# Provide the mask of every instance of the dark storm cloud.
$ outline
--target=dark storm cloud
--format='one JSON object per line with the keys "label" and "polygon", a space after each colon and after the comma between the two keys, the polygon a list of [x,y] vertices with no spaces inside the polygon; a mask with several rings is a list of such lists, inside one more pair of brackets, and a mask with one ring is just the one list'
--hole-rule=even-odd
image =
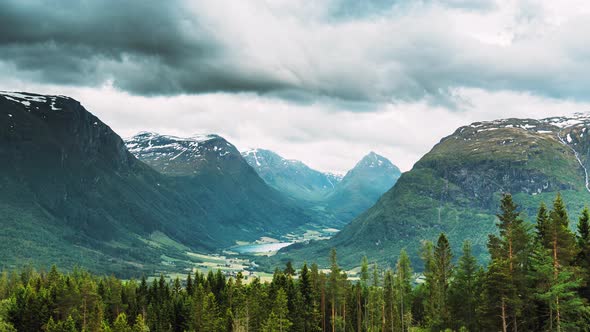
{"label": "dark storm cloud", "polygon": [[0,5],[0,59],[12,65],[26,77],[50,83],[92,86],[111,79],[117,87],[139,94],[171,94],[187,92],[263,90],[274,89],[282,83],[260,77],[247,75],[234,68],[225,59],[226,50],[216,40],[210,27],[204,25],[179,1],[120,1],[116,0],[98,1],[41,1],[3,0]]}
{"label": "dark storm cloud", "polygon": [[[479,88],[487,90],[509,90],[559,98],[589,99],[590,93],[587,36],[578,32],[590,29],[587,17],[567,21],[544,34],[519,31],[503,45],[478,39],[473,19],[461,22],[465,15],[484,18],[487,11],[494,12],[497,3],[492,0],[425,0],[421,1],[381,0],[354,1],[350,0],[304,1],[299,2],[206,0],[192,2],[180,0],[161,1],[135,0],[78,1],[0,0],[0,75],[10,75],[27,82],[96,87],[108,83],[122,90],[141,95],[167,95],[215,92],[251,92],[302,104],[312,104],[320,99],[347,110],[370,111],[373,104],[423,100],[452,108],[457,100],[454,93],[457,88]],[[530,25],[544,20],[543,6],[521,7],[518,24]],[[491,30],[495,35],[504,30],[502,19]]]}

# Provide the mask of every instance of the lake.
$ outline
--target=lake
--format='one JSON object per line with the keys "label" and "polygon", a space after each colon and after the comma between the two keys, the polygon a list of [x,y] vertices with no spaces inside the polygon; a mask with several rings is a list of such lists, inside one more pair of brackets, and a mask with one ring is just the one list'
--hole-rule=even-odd
{"label": "lake", "polygon": [[277,243],[272,243],[256,244],[244,245],[231,248],[231,250],[235,251],[242,254],[264,253],[277,251],[282,248],[292,244],[291,242],[279,242]]}

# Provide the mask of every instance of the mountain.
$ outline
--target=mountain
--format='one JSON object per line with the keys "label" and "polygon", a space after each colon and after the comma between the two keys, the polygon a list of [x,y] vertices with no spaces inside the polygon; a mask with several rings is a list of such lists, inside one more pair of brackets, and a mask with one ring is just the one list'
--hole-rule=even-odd
{"label": "mountain", "polygon": [[350,221],[370,207],[378,200],[381,195],[389,190],[396,182],[401,175],[399,168],[393,164],[387,159],[371,151],[357,163],[354,168],[347,172],[341,181],[337,184],[332,192],[325,198],[328,208],[342,219]]}
{"label": "mountain", "polygon": [[286,159],[271,151],[262,149],[253,149],[242,153],[245,159],[270,186],[298,200],[310,210],[319,215],[322,219],[331,221],[331,225],[340,227],[374,204],[381,195],[391,188],[400,175],[400,170],[387,159],[373,152],[363,158],[343,177],[330,173],[325,173],[312,169],[300,161]]}
{"label": "mountain", "polygon": [[320,172],[309,167],[302,162],[297,160],[288,160],[269,150],[261,149],[253,149],[241,153],[251,167],[252,166],[264,181],[274,188],[295,198],[302,200],[312,201],[323,200],[325,196],[333,191],[342,178],[333,174]]}
{"label": "mountain", "polygon": [[[538,206],[543,201],[550,204],[559,191],[569,205],[570,216],[574,224],[581,209],[590,199],[587,170],[590,165],[590,139],[587,133],[590,126],[590,116],[579,114],[572,117],[556,117],[538,120],[530,119],[508,119],[475,123],[459,128],[451,135],[444,138],[414,165],[411,171],[404,173],[393,187],[379,199],[377,203],[354,220],[330,240],[285,248],[280,260],[326,258],[331,247],[336,247],[345,266],[357,266],[364,254],[382,264],[391,266],[400,250],[406,248],[411,256],[418,257],[421,240],[434,240],[440,232],[446,232],[455,248],[459,248],[462,241],[468,239],[474,244],[474,253],[484,260],[487,235],[495,230],[497,208],[502,193],[512,193],[516,202],[520,205],[528,220],[534,220]],[[421,267],[420,262],[415,262],[417,268]]]}
{"label": "mountain", "polygon": [[313,220],[293,201],[267,185],[249,165],[236,148],[222,137],[215,135],[203,135],[184,138],[144,132],[124,140],[131,153],[157,171],[170,177],[182,193],[190,200],[203,206],[208,216],[202,221],[213,237],[223,239],[226,245],[235,244],[235,240],[252,241],[263,235],[279,236]]}
{"label": "mountain", "polygon": [[[276,203],[287,201],[274,192],[267,205],[232,201],[236,196],[228,192],[223,205],[218,201],[222,193],[211,188],[209,181],[196,185],[197,181],[183,183],[179,177],[162,174],[134,157],[127,149],[122,139],[110,128],[89,112],[76,100],[63,96],[48,96],[26,93],[0,92],[0,224],[3,230],[0,234],[0,259],[5,268],[29,262],[42,267],[50,262],[66,268],[79,265],[101,273],[116,273],[120,275],[137,275],[138,271],[153,271],[165,267],[181,271],[190,266],[187,252],[197,250],[210,251],[232,244],[238,239],[250,240],[304,222],[307,217],[299,210]],[[255,173],[243,160],[240,165],[256,180]],[[210,177],[218,180],[221,176],[216,173]],[[263,214],[250,209],[267,210]],[[232,188],[241,192],[245,187]],[[228,188],[224,181],[219,187]]]}

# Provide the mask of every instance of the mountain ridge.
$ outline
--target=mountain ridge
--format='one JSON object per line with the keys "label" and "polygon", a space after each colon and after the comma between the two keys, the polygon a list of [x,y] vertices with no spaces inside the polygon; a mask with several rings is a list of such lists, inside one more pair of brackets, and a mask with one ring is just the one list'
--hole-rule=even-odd
{"label": "mountain ridge", "polygon": [[586,185],[586,170],[590,163],[590,141],[587,132],[590,127],[590,117],[586,114],[577,114],[570,117],[554,117],[543,119],[505,119],[474,123],[460,127],[451,134],[443,138],[407,172],[403,174],[395,185],[379,199],[377,203],[356,218],[331,239],[296,248],[285,248],[277,258],[281,260],[313,257],[324,261],[333,246],[344,259],[345,266],[357,266],[363,256],[373,257],[381,264],[391,264],[390,257],[405,248],[418,258],[421,240],[434,240],[440,232],[446,232],[453,243],[459,243],[465,239],[472,240],[474,253],[482,260],[486,259],[485,248],[488,233],[495,232],[497,205],[502,193],[510,192],[529,220],[533,219],[541,201],[550,203],[559,191],[569,203],[570,215],[574,218],[590,198]]}
{"label": "mountain ridge", "polygon": [[[41,266],[50,262],[69,268],[79,264],[91,270],[122,275],[137,274],[137,270],[173,269],[182,270],[195,260],[187,252],[197,250],[211,252],[235,244],[236,240],[252,241],[262,236],[281,233],[305,222],[309,217],[269,188],[244,161],[238,164],[259,183],[260,193],[243,187],[242,198],[250,193],[257,198],[250,201],[230,201],[226,197],[239,197],[230,192],[222,192],[232,180],[230,176],[213,175],[206,184],[205,175],[182,182],[183,173],[176,176],[161,173],[134,157],[128,150],[124,142],[111,128],[85,109],[77,100],[63,96],[48,96],[28,93],[0,92],[0,160],[6,160],[0,166],[0,223],[4,230],[0,237],[0,257],[7,266],[31,262]],[[273,197],[259,197],[271,192]],[[243,227],[236,227],[236,222],[243,222]],[[268,218],[273,215],[281,220]],[[214,191],[216,182],[220,187]]]}

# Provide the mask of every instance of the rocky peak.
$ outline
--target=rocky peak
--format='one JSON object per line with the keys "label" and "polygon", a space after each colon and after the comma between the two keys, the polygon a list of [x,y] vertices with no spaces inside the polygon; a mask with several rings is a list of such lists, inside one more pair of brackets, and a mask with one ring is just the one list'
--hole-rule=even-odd
{"label": "rocky peak", "polygon": [[138,158],[163,173],[173,175],[193,175],[204,173],[208,170],[214,170],[219,171],[223,169],[227,170],[227,167],[236,160],[241,161],[242,159],[238,150],[230,143],[220,136],[216,135],[195,135],[188,137],[180,137],[169,135],[163,135],[151,132],[142,132],[125,140],[126,145],[130,152]]}
{"label": "rocky peak", "polygon": [[394,165],[386,158],[372,151],[365,156],[355,165],[354,169],[363,169],[368,168],[370,169],[375,168],[379,168],[390,169],[399,171],[399,169]]}
{"label": "rocky peak", "polygon": [[55,155],[62,165],[78,158],[87,163],[99,163],[111,166],[121,171],[128,169],[136,161],[127,151],[121,138],[95,116],[89,112],[77,101],[71,98],[63,96],[42,95],[22,92],[12,92],[0,91],[0,117],[9,121],[0,121],[0,130],[3,134],[1,138],[22,146],[12,146],[16,154],[19,149],[28,149],[32,152],[36,151],[40,155],[48,155],[46,161],[52,160]]}

